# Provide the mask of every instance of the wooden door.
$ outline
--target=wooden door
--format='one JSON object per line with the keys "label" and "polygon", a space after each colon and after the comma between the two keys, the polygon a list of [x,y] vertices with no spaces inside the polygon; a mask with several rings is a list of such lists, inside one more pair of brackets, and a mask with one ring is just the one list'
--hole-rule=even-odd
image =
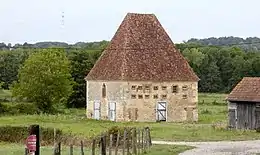
{"label": "wooden door", "polygon": [[116,102],[109,102],[109,109],[108,114],[110,122],[111,121],[115,121],[116,119]]}
{"label": "wooden door", "polygon": [[229,109],[229,114],[228,112],[229,120],[229,124],[230,128],[236,128],[237,117],[236,113],[236,109]]}
{"label": "wooden door", "polygon": [[157,116],[156,120],[159,121],[166,121],[166,102],[158,102],[157,105]]}
{"label": "wooden door", "polygon": [[94,104],[94,119],[100,120],[98,119],[100,119],[101,111],[100,113],[101,107],[100,109],[101,104],[100,101],[95,101]]}

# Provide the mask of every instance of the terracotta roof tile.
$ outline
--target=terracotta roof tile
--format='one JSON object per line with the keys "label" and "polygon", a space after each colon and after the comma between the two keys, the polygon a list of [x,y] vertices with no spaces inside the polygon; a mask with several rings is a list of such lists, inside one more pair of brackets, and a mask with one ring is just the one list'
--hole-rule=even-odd
{"label": "terracotta roof tile", "polygon": [[178,51],[158,20],[154,14],[144,14],[128,13],[122,22],[111,41],[87,76],[86,80],[133,80],[170,81],[198,81],[199,79],[180,52]]}
{"label": "terracotta roof tile", "polygon": [[244,77],[235,87],[228,96],[227,99],[229,101],[239,101],[256,102],[260,102],[260,77]]}

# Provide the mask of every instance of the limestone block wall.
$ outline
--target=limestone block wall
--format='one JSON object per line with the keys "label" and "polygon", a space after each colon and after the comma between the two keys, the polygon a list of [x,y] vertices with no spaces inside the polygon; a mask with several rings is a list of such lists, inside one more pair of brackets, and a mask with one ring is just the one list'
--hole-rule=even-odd
{"label": "limestone block wall", "polygon": [[[156,121],[157,109],[157,101],[166,101],[167,117],[167,122],[198,121],[198,112],[197,108],[198,98],[198,87],[197,82],[167,82],[137,81],[130,81],[126,82],[122,81],[87,81],[87,117],[92,119],[94,104],[95,100],[101,102],[101,119],[108,119],[108,103],[111,101],[116,102],[116,121],[133,121],[152,122]],[[102,97],[102,86],[104,83],[106,86],[106,98]]]}
{"label": "limestone block wall", "polygon": [[[86,114],[88,118],[93,118],[94,110],[94,102],[96,101],[100,101],[101,106],[100,107],[101,115],[101,119],[103,120],[107,120],[108,118],[109,102],[116,102],[116,121],[125,121],[124,118],[126,114],[125,109],[126,103],[125,101],[127,90],[125,89],[127,85],[127,82],[113,81],[87,81],[87,89],[86,93],[87,99],[87,105]],[[104,83],[106,87],[106,97],[102,97],[102,89]]]}
{"label": "limestone block wall", "polygon": [[[158,101],[166,101],[167,118],[166,122],[171,122],[194,121],[198,121],[198,112],[197,108],[198,102],[198,87],[197,82],[163,82],[159,83],[153,82],[144,82],[142,81],[138,82],[128,82],[129,92],[130,97],[127,102],[128,107],[137,107],[138,111],[138,116],[136,121],[156,121],[157,110],[156,109]],[[176,89],[177,86],[177,91]]]}

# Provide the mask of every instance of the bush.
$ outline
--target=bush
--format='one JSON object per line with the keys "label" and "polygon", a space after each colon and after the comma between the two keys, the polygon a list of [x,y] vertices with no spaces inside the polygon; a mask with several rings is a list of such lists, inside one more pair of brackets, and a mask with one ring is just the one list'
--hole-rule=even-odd
{"label": "bush", "polygon": [[39,114],[40,112],[38,108],[33,104],[29,103],[8,103],[6,104],[0,103],[0,114],[3,115],[9,115],[26,114]]}
{"label": "bush", "polygon": [[[11,143],[24,143],[26,139],[29,134],[29,129],[28,127],[20,126],[1,126],[0,129],[0,141]],[[54,134],[54,129],[52,128],[40,128],[40,133],[41,145],[46,145],[53,144]],[[56,133],[57,137],[62,137],[63,135],[61,130],[56,130]]]}

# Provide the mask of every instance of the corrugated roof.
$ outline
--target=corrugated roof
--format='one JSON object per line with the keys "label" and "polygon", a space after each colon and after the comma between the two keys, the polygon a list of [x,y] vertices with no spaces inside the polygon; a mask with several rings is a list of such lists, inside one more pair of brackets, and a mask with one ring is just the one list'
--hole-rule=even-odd
{"label": "corrugated roof", "polygon": [[260,102],[260,77],[244,77],[235,87],[228,96],[227,99],[229,101],[238,101],[255,102]]}
{"label": "corrugated roof", "polygon": [[128,13],[122,22],[111,41],[85,79],[90,80],[134,80],[141,81],[145,80],[158,81],[198,81],[199,79],[180,52],[176,48],[171,40],[154,14],[144,14]]}

